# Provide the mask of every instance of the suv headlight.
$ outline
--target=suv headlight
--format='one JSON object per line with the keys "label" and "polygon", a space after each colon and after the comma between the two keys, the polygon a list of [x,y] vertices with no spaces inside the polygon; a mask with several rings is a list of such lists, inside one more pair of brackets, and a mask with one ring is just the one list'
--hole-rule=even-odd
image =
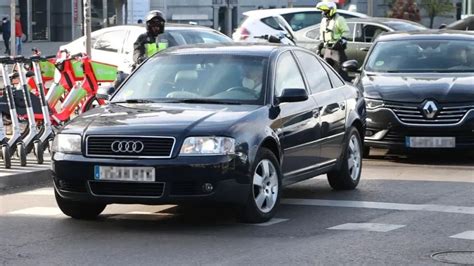
{"label": "suv headlight", "polygon": [[366,104],[366,108],[370,110],[376,109],[384,106],[384,102],[382,100],[368,99],[366,98],[365,100]]}
{"label": "suv headlight", "polygon": [[189,137],[185,139],[185,140],[181,148],[180,155],[182,156],[205,155],[227,155],[235,153],[235,139],[226,137]]}
{"label": "suv headlight", "polygon": [[56,152],[72,154],[80,154],[81,152],[81,146],[82,138],[80,135],[68,134],[58,134],[55,138],[53,142],[53,152]]}

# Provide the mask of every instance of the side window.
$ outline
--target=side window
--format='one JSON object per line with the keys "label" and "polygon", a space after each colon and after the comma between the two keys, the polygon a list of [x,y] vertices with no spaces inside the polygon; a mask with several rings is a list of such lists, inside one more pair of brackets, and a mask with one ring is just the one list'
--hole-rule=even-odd
{"label": "side window", "polygon": [[331,81],[332,85],[333,88],[337,88],[342,86],[345,85],[345,82],[336,74],[334,70],[327,65],[325,64],[323,64],[324,69],[326,70],[328,74]]}
{"label": "side window", "polygon": [[117,52],[121,51],[122,46],[124,42],[124,40],[126,33],[125,31],[109,31],[98,37],[98,39],[93,48],[99,50],[111,52]]}
{"label": "side window", "polygon": [[347,23],[349,30],[349,32],[345,34],[344,35],[344,36],[348,41],[353,42],[353,38],[355,25],[354,23]]}
{"label": "side window", "polygon": [[282,15],[282,17],[286,20],[293,30],[293,31],[297,31],[304,28],[318,24],[321,22],[321,14],[322,13],[314,11],[316,12],[307,12],[291,13]]}
{"label": "side window", "polygon": [[281,96],[283,89],[290,88],[305,88],[305,85],[303,79],[296,63],[293,57],[290,52],[286,52],[280,56],[279,60],[277,64],[275,86],[275,96],[277,97]]}
{"label": "side window", "polygon": [[317,58],[311,54],[304,52],[300,51],[296,51],[295,53],[300,63],[307,80],[309,84],[310,89],[313,94],[327,90],[331,89],[332,87],[330,82],[326,71],[321,64]]}
{"label": "side window", "polygon": [[372,43],[378,36],[384,32],[388,31],[378,26],[372,25],[365,25],[364,28],[364,41],[368,43]]}
{"label": "side window", "polygon": [[282,30],[277,21],[272,17],[268,17],[261,19],[262,22],[268,26],[276,30]]}
{"label": "side window", "polygon": [[311,39],[318,40],[320,39],[320,27],[317,27],[312,30],[311,30],[306,33],[306,37]]}
{"label": "side window", "polygon": [[362,24],[358,23],[353,27],[355,27],[355,31],[354,42],[365,42],[363,33]]}

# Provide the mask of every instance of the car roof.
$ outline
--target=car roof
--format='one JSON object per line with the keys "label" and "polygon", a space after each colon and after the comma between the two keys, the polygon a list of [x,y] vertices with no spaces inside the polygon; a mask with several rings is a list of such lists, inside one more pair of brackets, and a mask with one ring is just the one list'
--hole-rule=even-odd
{"label": "car roof", "polygon": [[[261,9],[248,11],[243,13],[246,16],[250,16],[260,18],[271,16],[276,14],[281,15],[292,13],[301,12],[315,12],[313,11],[321,12],[314,7],[312,8],[288,8],[266,9]],[[366,14],[355,12],[339,9],[338,8],[338,12],[339,12],[356,16],[361,17],[368,17]]]}
{"label": "car roof", "polygon": [[351,22],[370,23],[376,23],[388,26],[389,24],[394,23],[403,23],[410,24],[418,26],[425,27],[424,25],[414,22],[402,19],[393,18],[373,17],[368,17],[364,18],[346,18],[346,22]]}
{"label": "car roof", "polygon": [[[181,29],[194,29],[198,30],[215,31],[214,29],[208,27],[196,25],[186,24],[170,23],[166,23],[166,29],[176,30]],[[125,25],[113,26],[105,28],[98,30],[98,31],[114,29],[140,29],[140,30],[144,29],[145,25],[146,24],[132,24],[128,25]]]}
{"label": "car roof", "polygon": [[217,43],[213,44],[195,44],[191,45],[181,46],[172,47],[158,54],[219,54],[238,55],[251,56],[268,57],[275,51],[292,49],[293,48],[298,49],[298,47],[289,46],[277,44],[265,43]]}
{"label": "car roof", "polygon": [[447,39],[470,40],[474,40],[474,32],[463,31],[449,30],[422,30],[424,31],[404,32],[395,32],[383,33],[377,38],[376,42],[386,41],[401,40],[424,39],[430,40],[435,39],[440,39],[438,40]]}

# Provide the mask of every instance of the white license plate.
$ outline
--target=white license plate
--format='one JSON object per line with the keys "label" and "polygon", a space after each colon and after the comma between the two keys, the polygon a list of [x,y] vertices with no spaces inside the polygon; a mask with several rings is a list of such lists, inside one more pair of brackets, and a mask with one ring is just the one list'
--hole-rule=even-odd
{"label": "white license plate", "polygon": [[406,146],[412,148],[455,148],[456,146],[456,138],[454,137],[406,137]]}
{"label": "white license plate", "polygon": [[151,167],[127,167],[105,166],[95,166],[94,173],[95,180],[106,180],[119,181],[142,182],[155,182],[155,168]]}

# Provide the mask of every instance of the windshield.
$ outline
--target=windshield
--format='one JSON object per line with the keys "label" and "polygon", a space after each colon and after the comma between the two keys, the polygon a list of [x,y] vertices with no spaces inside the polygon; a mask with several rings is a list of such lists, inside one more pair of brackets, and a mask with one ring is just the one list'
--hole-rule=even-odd
{"label": "windshield", "polygon": [[163,54],[149,60],[133,74],[114,97],[112,102],[128,102],[132,103],[149,102],[169,102],[242,104],[262,104],[265,90],[265,76],[268,60],[264,57],[215,54],[184,54],[178,55]]}
{"label": "windshield", "polygon": [[377,72],[386,72],[395,73],[400,72],[411,73],[434,72],[450,73],[469,72],[474,72],[474,42],[466,40],[407,40],[405,41],[397,41],[381,42],[375,45],[373,52],[369,56],[365,69],[366,71]]}

